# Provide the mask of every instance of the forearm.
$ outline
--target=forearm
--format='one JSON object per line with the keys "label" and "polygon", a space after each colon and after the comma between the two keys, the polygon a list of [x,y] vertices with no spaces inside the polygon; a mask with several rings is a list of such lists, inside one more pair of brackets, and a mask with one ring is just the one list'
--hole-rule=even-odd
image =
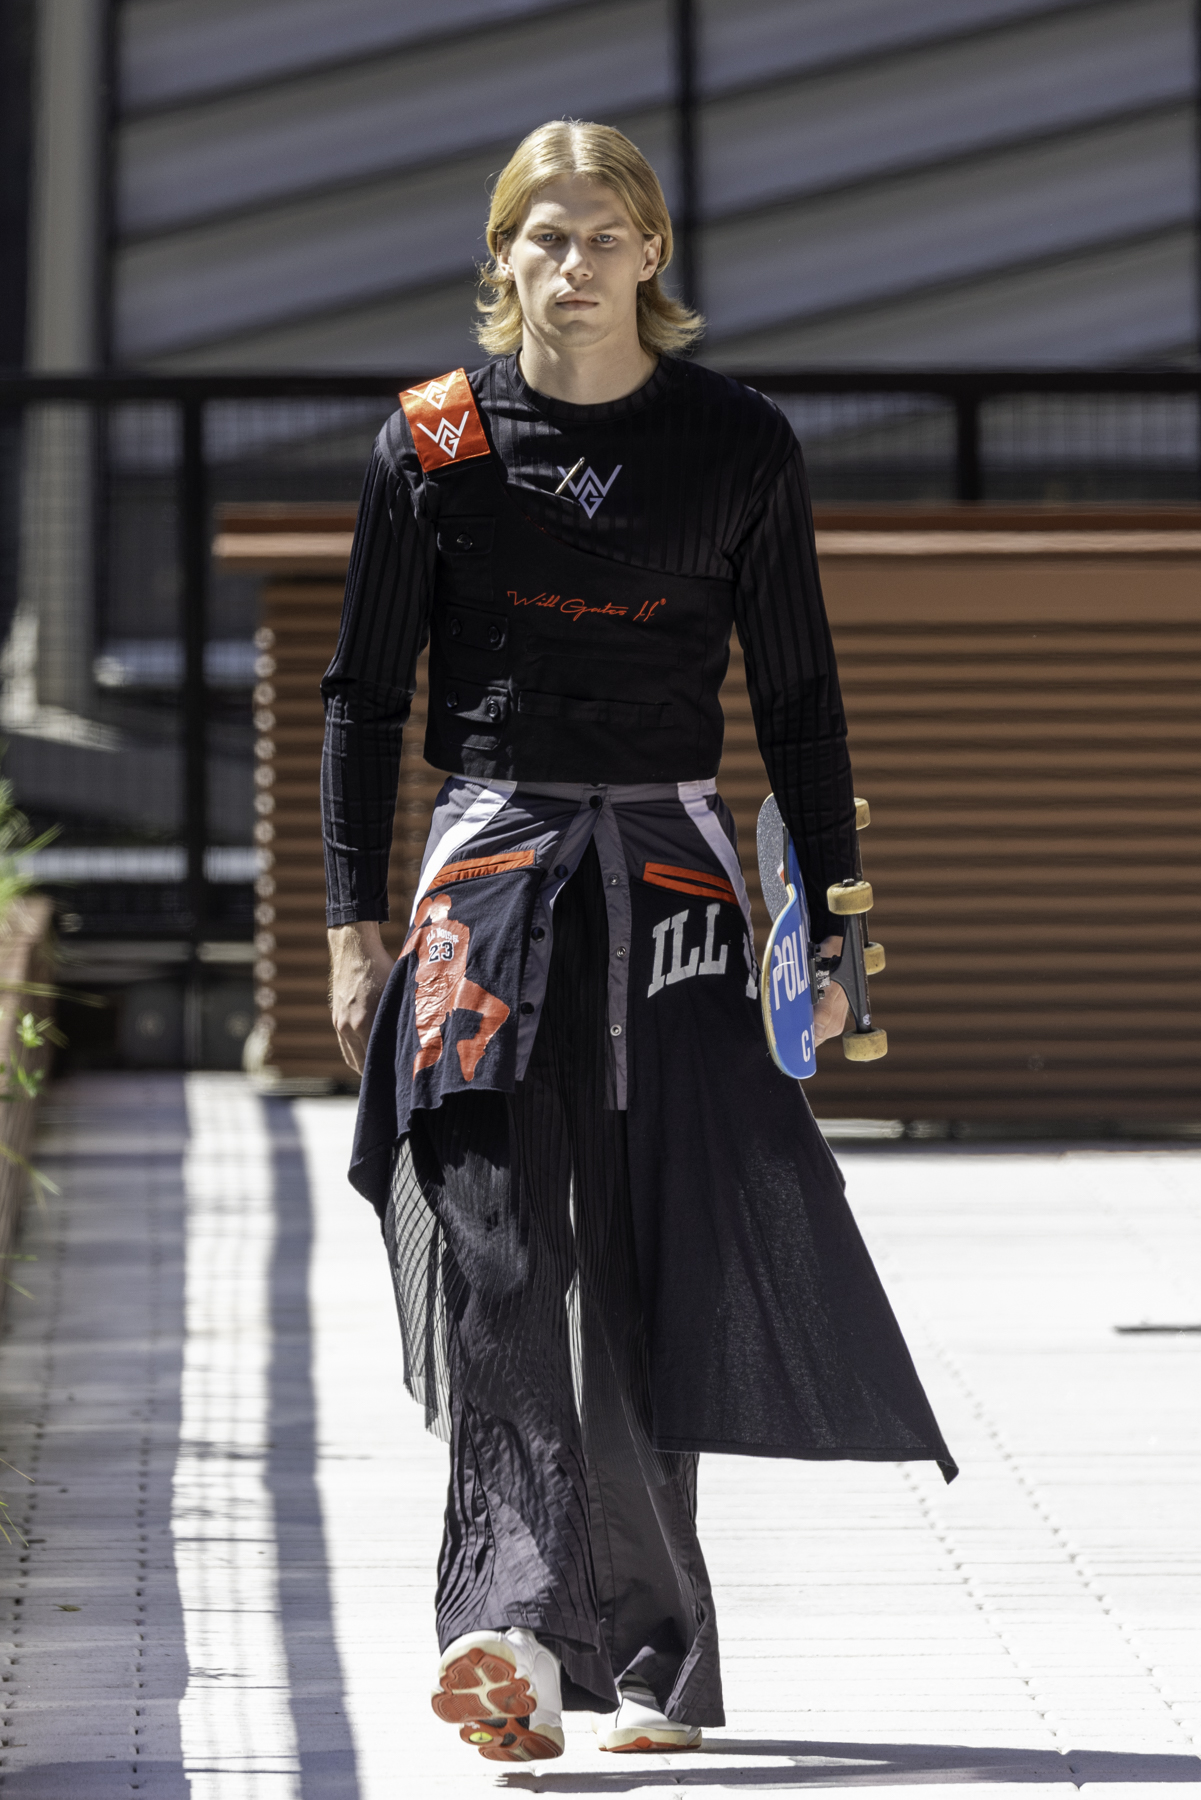
{"label": "forearm", "polygon": [[813,934],[816,941],[842,928],[825,904],[827,888],[855,873],[855,816],[852,778],[845,736],[839,729],[823,739],[806,738],[798,732],[791,742],[777,748],[769,741],[763,745],[764,761],[780,812],[794,844],[806,890]]}
{"label": "forearm", "polygon": [[414,514],[413,497],[381,438],[368,468],[354,539],[338,643],[321,685],[326,717],[321,779],[329,926],[388,918],[387,877],[403,735],[415,686],[417,657],[426,633],[433,579],[434,534]]}
{"label": "forearm", "polygon": [[780,811],[794,843],[805,884],[814,936],[819,939],[839,930],[825,903],[826,889],[855,870],[854,802],[844,714],[833,647],[821,591],[807,490],[799,451],[795,451],[775,480],[756,525],[742,546],[736,604],[738,631],[744,649],[749,693],[759,746]]}
{"label": "forearm", "polygon": [[388,919],[388,871],[402,747],[402,723],[398,717],[381,720],[353,721],[339,696],[327,704],[327,719],[321,771],[321,806],[327,894],[327,925],[334,927]]}
{"label": "forearm", "polygon": [[371,1030],[394,961],[383,945],[378,922],[362,921],[330,929],[327,933],[331,956],[330,1001],[332,1022],[346,1063],[358,1072],[362,1071]]}
{"label": "forearm", "polygon": [[334,978],[348,971],[359,968],[385,954],[379,922],[366,920],[327,929],[331,960],[331,972]]}

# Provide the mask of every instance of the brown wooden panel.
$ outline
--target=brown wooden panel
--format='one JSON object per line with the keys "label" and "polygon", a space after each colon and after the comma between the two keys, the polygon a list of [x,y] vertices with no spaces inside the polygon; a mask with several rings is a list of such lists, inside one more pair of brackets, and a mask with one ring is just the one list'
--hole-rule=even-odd
{"label": "brown wooden panel", "polygon": [[[354,1074],[343,1064],[329,1018],[327,1000],[328,962],[319,788],[323,719],[319,682],[336,642],[342,599],[342,581],[278,579],[264,581],[255,701],[257,841],[267,854],[269,864],[257,883],[256,934],[256,998],[259,1032],[270,1040],[264,1050],[264,1073],[281,1081],[354,1084]],[[390,875],[393,914],[403,925],[416,879],[433,799],[444,777],[425,767],[420,755],[425,719],[424,658],[419,672],[419,691],[405,736]],[[404,934],[398,925],[385,927],[385,939],[395,953]],[[268,509],[268,517],[295,518],[295,510]]]}
{"label": "brown wooden panel", "polygon": [[[824,555],[823,576],[846,697],[857,791],[871,801],[873,822],[862,844],[877,894],[872,933],[887,946],[888,968],[872,985],[877,1020],[890,1031],[890,1056],[875,1065],[848,1065],[837,1045],[824,1047],[810,1095],[819,1114],[980,1121],[1056,1120],[1113,1125],[1196,1119],[1201,1068],[1201,730],[1196,697],[1201,664],[1201,556],[939,554]],[[263,659],[257,691],[259,841],[274,860],[260,882],[256,973],[261,1019],[274,1025],[269,1065],[291,1080],[347,1079],[325,1011],[326,958],[317,791],[322,721],[317,685],[336,638],[342,582],[281,576],[265,584]],[[823,532],[918,529],[1197,531],[1197,510],[989,509],[973,513],[843,509],[818,519]],[[766,790],[735,643],[723,698],[728,736],[718,785],[735,815],[761,946],[766,927],[754,856],[754,820]],[[394,918],[385,939],[398,950],[440,775],[421,760],[425,699],[422,683],[406,735],[390,879]],[[246,511],[246,533],[293,524],[306,508]],[[1141,975],[1150,942],[1169,946],[1169,956]],[[347,515],[330,512],[318,524],[345,531]]]}
{"label": "brown wooden panel", "polygon": [[[857,1068],[824,1048],[813,1096],[819,1112],[940,1118],[1128,1122],[1196,1118],[1201,1070],[1201,819],[1196,782],[1201,746],[1196,696],[1201,663],[1201,561],[904,560],[834,558],[822,567],[848,710],[857,787],[873,804],[863,854],[877,894],[872,933],[886,945],[888,969],[872,986],[876,1017],[890,1033],[889,1057]],[[1167,919],[1173,951],[1149,982],[1138,977],[1148,945]]]}

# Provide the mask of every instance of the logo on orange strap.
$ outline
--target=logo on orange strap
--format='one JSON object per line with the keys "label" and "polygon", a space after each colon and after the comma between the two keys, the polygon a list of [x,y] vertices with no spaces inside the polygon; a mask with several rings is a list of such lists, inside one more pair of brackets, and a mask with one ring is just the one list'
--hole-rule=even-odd
{"label": "logo on orange strap", "polygon": [[456,463],[491,454],[465,370],[459,368],[449,374],[400,393],[399,398],[412,432],[415,447],[422,469],[428,472]]}

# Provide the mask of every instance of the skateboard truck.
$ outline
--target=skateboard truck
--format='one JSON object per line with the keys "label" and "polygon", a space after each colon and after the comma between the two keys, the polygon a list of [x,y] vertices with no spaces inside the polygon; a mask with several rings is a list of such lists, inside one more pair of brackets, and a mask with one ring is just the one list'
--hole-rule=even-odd
{"label": "skateboard truck", "polygon": [[[869,939],[867,916],[873,904],[873,888],[863,877],[861,853],[856,835],[856,875],[827,888],[827,904],[832,915],[845,920],[842,951],[829,976],[844,990],[853,1019],[853,1028],[842,1035],[843,1051],[848,1060],[865,1062],[879,1059],[887,1054],[887,1033],[872,1024],[867,976],[881,972],[886,965],[883,947]],[[870,823],[870,809],[866,800],[855,799],[857,835]]]}

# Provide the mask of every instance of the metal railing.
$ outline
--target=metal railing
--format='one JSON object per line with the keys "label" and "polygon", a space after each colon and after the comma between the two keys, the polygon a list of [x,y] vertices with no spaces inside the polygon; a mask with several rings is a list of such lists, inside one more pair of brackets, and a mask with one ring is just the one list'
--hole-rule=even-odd
{"label": "metal railing", "polygon": [[[213,572],[210,553],[214,507],[230,500],[355,500],[371,441],[403,388],[429,372],[384,374],[159,375],[133,374],[0,376],[0,736],[7,737],[19,796],[40,825],[64,817],[63,856],[92,854],[96,881],[56,890],[88,938],[173,939],[194,961],[213,940],[251,939],[251,718],[253,587]],[[804,443],[816,503],[933,501],[970,506],[997,500],[1201,501],[1201,371],[830,370],[738,372],[737,378],[771,395],[791,417]],[[141,883],[109,873],[100,850],[135,855],[149,872]],[[73,768],[87,791],[74,805]],[[106,900],[88,912],[83,890]]]}

